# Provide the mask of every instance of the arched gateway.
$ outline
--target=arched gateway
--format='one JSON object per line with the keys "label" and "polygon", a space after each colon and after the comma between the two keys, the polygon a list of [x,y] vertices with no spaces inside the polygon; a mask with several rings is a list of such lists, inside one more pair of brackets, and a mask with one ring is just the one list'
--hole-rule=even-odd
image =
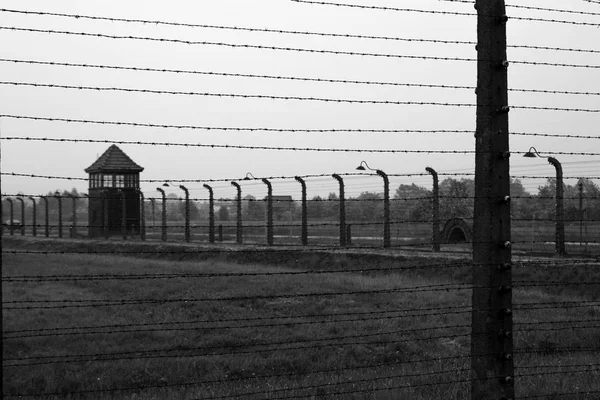
{"label": "arched gateway", "polygon": [[443,243],[463,243],[472,241],[472,229],[463,219],[459,218],[453,218],[447,221],[440,235]]}

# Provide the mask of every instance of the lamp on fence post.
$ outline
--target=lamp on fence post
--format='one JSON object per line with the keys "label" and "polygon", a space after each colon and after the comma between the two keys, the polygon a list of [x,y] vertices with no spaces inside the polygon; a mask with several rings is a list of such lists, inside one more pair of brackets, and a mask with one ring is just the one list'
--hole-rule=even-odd
{"label": "lamp on fence post", "polygon": [[301,221],[302,226],[301,233],[301,239],[302,245],[308,245],[308,239],[307,208],[307,192],[305,180],[298,176],[295,176],[295,180],[297,180],[301,185],[302,191],[301,210],[302,214]]}
{"label": "lamp on fence post", "polygon": [[62,225],[62,196],[61,196],[59,191],[57,190],[54,195],[55,198],[57,198],[58,204],[58,234],[59,238],[63,238]]}
{"label": "lamp on fence post", "polygon": [[346,229],[345,206],[345,193],[344,184],[343,180],[341,176],[337,174],[332,174],[332,177],[339,182],[339,221],[340,225],[339,230],[339,242],[341,247],[345,247],[347,242],[346,239]]}
{"label": "lamp on fence post", "polygon": [[159,187],[155,189],[160,192],[162,197],[162,207],[161,228],[161,240],[166,242],[167,238],[167,229],[166,225],[167,219],[166,200],[166,196],[165,191],[161,188]]}
{"label": "lamp on fence post", "polygon": [[25,205],[24,200],[21,196],[23,195],[19,195],[15,198],[21,203],[21,223],[20,228],[21,236],[24,236],[25,234]]}
{"label": "lamp on fence post", "polygon": [[185,186],[181,185],[178,187],[183,190],[185,194],[185,229],[184,233],[185,239],[186,242],[190,242],[190,206],[189,202],[190,202],[188,189]]}
{"label": "lamp on fence post", "polygon": [[44,201],[45,215],[45,237],[49,237],[49,204],[48,200],[46,196],[40,196],[40,198]]}
{"label": "lamp on fence post", "polygon": [[212,187],[207,184],[204,184],[203,187],[206,188],[209,192],[209,242],[214,244],[215,240],[215,226],[214,203],[214,195]]}
{"label": "lamp on fence post", "polygon": [[552,157],[540,155],[534,147],[532,147],[522,156],[529,158],[534,158],[538,157],[547,159],[550,164],[553,165],[556,171],[556,189],[555,228],[555,252],[558,256],[562,256],[566,255],[565,244],[564,219],[563,192],[563,175],[562,166],[558,160]]}
{"label": "lamp on fence post", "polygon": [[139,196],[140,206],[140,239],[144,242],[146,237],[145,210],[145,198],[143,192],[139,189],[136,190]]}
{"label": "lamp on fence post", "polygon": [[35,198],[31,196],[29,196],[29,198],[32,202],[32,236],[37,236],[37,217],[36,212],[37,214],[37,208]]}
{"label": "lamp on fence post", "polygon": [[8,198],[4,199],[8,202],[9,202],[10,208],[9,206],[10,212],[9,230],[9,234],[12,236],[14,235],[14,230],[13,226],[14,222],[14,205],[12,199]]}
{"label": "lamp on fence post", "polygon": [[389,179],[386,173],[381,170],[377,169],[373,169],[369,167],[366,161],[361,161],[360,165],[355,169],[362,171],[368,170],[375,171],[377,175],[382,176],[384,183],[384,222],[383,243],[383,247],[386,248],[390,247],[391,243],[390,228],[390,208],[389,185]]}
{"label": "lamp on fence post", "polygon": [[440,214],[439,201],[439,185],[438,174],[434,169],[430,167],[426,167],[426,171],[432,175],[433,179],[433,183],[432,196],[433,196],[432,215],[433,220],[432,223],[432,248],[433,252],[440,252],[440,233],[439,229],[440,221],[439,212]]}
{"label": "lamp on fence post", "polygon": [[232,181],[231,185],[235,187],[237,191],[237,207],[236,230],[236,242],[241,245],[243,241],[242,228],[242,194],[241,187],[239,183]]}

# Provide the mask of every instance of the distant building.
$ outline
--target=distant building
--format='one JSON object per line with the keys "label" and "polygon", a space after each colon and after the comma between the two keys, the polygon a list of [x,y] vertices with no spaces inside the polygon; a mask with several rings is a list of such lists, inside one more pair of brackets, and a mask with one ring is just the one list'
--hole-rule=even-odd
{"label": "distant building", "polygon": [[132,161],[117,145],[111,145],[92,165],[84,170],[89,174],[89,205],[88,209],[89,233],[90,238],[122,232],[124,215],[126,231],[131,234],[140,232],[140,226],[141,218],[140,209],[139,174],[145,169]]}

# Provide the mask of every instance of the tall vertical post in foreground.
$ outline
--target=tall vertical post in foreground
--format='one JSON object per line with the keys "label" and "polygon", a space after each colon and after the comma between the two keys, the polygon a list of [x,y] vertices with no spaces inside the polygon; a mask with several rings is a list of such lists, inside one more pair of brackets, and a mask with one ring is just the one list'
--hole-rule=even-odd
{"label": "tall vertical post in foreground", "polygon": [[504,0],[477,0],[475,6],[478,14],[477,41],[477,96],[474,224],[471,359],[471,400],[514,399],[514,367],[513,362],[511,269],[509,159],[507,76],[506,47],[506,18]]}
{"label": "tall vertical post in foreground", "polygon": [[301,242],[305,247],[308,243],[308,235],[307,212],[307,191],[306,184],[303,178],[299,177],[300,176],[295,176],[295,180],[297,180],[301,185],[302,194],[301,201],[301,213],[302,211],[301,222],[302,225],[301,230]]}
{"label": "tall vertical post in foreground", "polygon": [[439,194],[439,181],[437,172],[432,168],[426,166],[426,171],[432,175],[433,179],[433,186],[432,193],[433,197],[432,212],[432,248],[433,252],[440,252],[440,231],[439,229],[440,221]]}
{"label": "tall vertical post in foreground", "polygon": [[340,175],[336,174],[332,174],[332,177],[339,182],[339,221],[340,225],[339,230],[339,241],[341,247],[346,247],[347,243],[346,236],[346,229],[345,206],[345,189],[343,179]]}

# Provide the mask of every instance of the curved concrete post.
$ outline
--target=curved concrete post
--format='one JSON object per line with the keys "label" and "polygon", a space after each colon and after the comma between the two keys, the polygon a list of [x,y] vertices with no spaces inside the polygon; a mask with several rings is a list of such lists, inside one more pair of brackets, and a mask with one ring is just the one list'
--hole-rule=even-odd
{"label": "curved concrete post", "polygon": [[386,173],[379,169],[375,172],[383,178],[384,184],[384,220],[383,243],[383,248],[389,248],[391,244],[390,221],[390,204],[389,183],[389,179]]}
{"label": "curved concrete post", "polygon": [[72,218],[73,234],[75,235],[77,231],[77,197],[72,195],[71,194],[72,200]]}
{"label": "curved concrete post", "polygon": [[185,223],[184,234],[185,240],[186,242],[190,242],[190,204],[189,192],[188,190],[185,186],[181,185],[178,187],[184,191],[185,195]]}
{"label": "curved concrete post", "polygon": [[339,225],[340,223],[339,230],[339,238],[340,246],[345,247],[347,242],[346,239],[346,229],[345,206],[345,189],[343,180],[341,176],[337,174],[332,174],[332,177],[339,182]]}
{"label": "curved concrete post", "polygon": [[236,229],[236,242],[241,245],[243,241],[242,228],[242,193],[240,184],[236,182],[231,182],[231,185],[235,187],[237,191],[237,206]]}
{"label": "curved concrete post", "polygon": [[214,244],[215,240],[215,225],[214,202],[214,193],[212,187],[206,184],[202,185],[209,191],[209,242]]}
{"label": "curved concrete post", "polygon": [[29,197],[29,198],[32,202],[32,234],[34,237],[37,236],[37,207],[36,202],[34,197],[30,196]]}
{"label": "curved concrete post", "polygon": [[44,201],[45,215],[45,237],[49,237],[49,204],[48,200],[46,196],[40,196],[40,198]]}
{"label": "curved concrete post", "polygon": [[268,245],[272,246],[274,242],[273,229],[273,213],[272,190],[272,186],[268,179],[264,178],[263,177],[262,182],[266,184],[268,189],[267,194],[267,224],[266,229],[267,241]]}
{"label": "curved concrete post", "polygon": [[156,190],[160,192],[162,197],[162,207],[161,228],[161,240],[166,242],[167,238],[167,218],[166,199],[166,195],[163,189],[161,188],[156,188]]}
{"label": "curved concrete post", "polygon": [[55,198],[57,198],[58,204],[58,233],[59,239],[63,237],[62,227],[63,229],[62,220],[62,196],[60,195],[54,195]]}
{"label": "curved concrete post", "polygon": [[155,217],[156,199],[154,198],[149,198],[149,200],[151,204],[152,222],[152,230],[153,236],[155,233]]}
{"label": "curved concrete post", "polygon": [[141,190],[137,189],[137,193],[139,194],[140,198],[140,240],[145,241],[146,236],[145,215],[145,198],[143,193]]}
{"label": "curved concrete post", "polygon": [[562,166],[558,160],[552,157],[548,157],[548,162],[555,167],[556,173],[556,193],[555,224],[555,252],[558,256],[562,256],[566,255],[565,242],[564,220],[563,185],[563,175]]}
{"label": "curved concrete post", "polygon": [[21,221],[20,230],[21,236],[24,236],[25,234],[25,205],[24,201],[22,197],[18,197],[16,198],[21,204]]}
{"label": "curved concrete post", "polygon": [[301,222],[302,226],[301,231],[301,239],[302,245],[308,245],[308,234],[307,211],[307,190],[305,181],[301,177],[295,176],[295,180],[297,180],[301,185],[302,190],[301,211],[302,211]]}
{"label": "curved concrete post", "polygon": [[11,236],[14,235],[14,230],[13,226],[14,220],[14,205],[12,199],[8,198],[4,199],[8,202],[9,202],[10,208],[10,218],[9,233]]}
{"label": "curved concrete post", "polygon": [[432,175],[433,179],[433,186],[432,193],[433,197],[432,214],[432,248],[433,252],[440,252],[440,232],[439,228],[440,224],[440,218],[439,214],[440,210],[439,205],[439,184],[438,175],[436,171],[432,168],[426,166],[426,171]]}

